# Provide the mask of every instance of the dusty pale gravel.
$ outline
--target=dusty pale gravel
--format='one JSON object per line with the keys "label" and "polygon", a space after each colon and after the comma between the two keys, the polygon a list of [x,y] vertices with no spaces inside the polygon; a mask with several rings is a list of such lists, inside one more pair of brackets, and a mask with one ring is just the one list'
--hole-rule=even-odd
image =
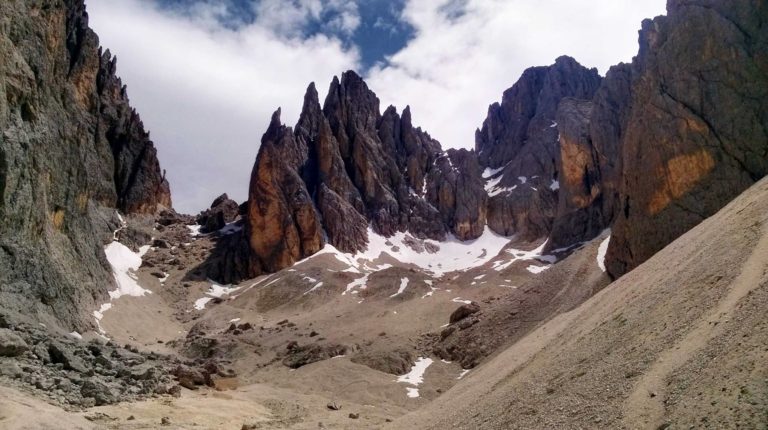
{"label": "dusty pale gravel", "polygon": [[530,429],[615,428],[635,429],[692,428],[766,428],[768,421],[768,274],[768,179],[761,181],[714,216],[704,222],[578,308],[554,318],[478,369],[439,399],[396,422],[396,428]]}
{"label": "dusty pale gravel", "polygon": [[[245,424],[260,429],[296,428],[387,429],[561,429],[765,428],[768,421],[768,277],[768,180],[764,180],[633,272],[608,286],[596,260],[601,236],[540,275],[531,275],[522,261],[501,272],[492,269],[494,261],[469,271],[434,279],[413,267],[399,265],[370,276],[368,289],[356,294],[341,294],[357,276],[344,271],[347,267],[331,255],[321,255],[277,274],[243,283],[241,289],[219,303],[211,302],[200,312],[193,305],[210,287],[210,282],[188,276],[213,243],[205,236],[173,251],[185,269],[165,265],[170,250],[159,249],[147,255],[162,267],[140,269],[140,281],[153,295],[117,299],[101,323],[116,341],[163,353],[174,353],[189,330],[201,330],[219,342],[219,357],[237,372],[237,378],[216,389],[184,390],[180,399],[165,397],[69,413],[16,389],[0,387],[0,428],[47,429],[55,428],[112,429],[239,429]],[[482,321],[467,331],[469,341],[490,348],[490,356],[465,375],[458,363],[447,363],[430,354],[433,342],[458,304],[456,298],[481,303]],[[435,360],[426,370],[417,398],[407,398],[405,384],[396,382],[397,377],[356,362],[356,353],[385,354],[397,350]],[[281,364],[281,353],[294,341],[300,345],[333,343],[348,346],[347,355],[291,369]],[[252,323],[256,329],[237,335],[227,332],[231,319]],[[163,285],[150,273],[162,269],[171,273]],[[410,280],[404,293],[393,298],[405,276]],[[329,401],[342,405],[340,412],[327,409]],[[319,281],[324,286],[305,295]]]}

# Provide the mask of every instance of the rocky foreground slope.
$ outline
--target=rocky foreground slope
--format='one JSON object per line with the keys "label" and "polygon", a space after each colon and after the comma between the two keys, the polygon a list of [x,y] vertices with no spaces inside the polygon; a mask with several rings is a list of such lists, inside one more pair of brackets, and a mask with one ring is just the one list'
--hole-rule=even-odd
{"label": "rocky foreground slope", "polygon": [[104,256],[103,248],[120,224],[114,214],[116,209],[126,214],[154,214],[157,209],[171,206],[169,185],[159,167],[155,149],[137,114],[129,105],[125,87],[115,74],[116,59],[99,47],[98,38],[88,26],[88,17],[82,0],[47,0],[41,2],[5,1],[0,4],[0,186],[0,300],[3,314],[26,316],[49,324],[84,330],[93,326],[91,311],[107,300],[107,292],[114,283],[110,268]]}
{"label": "rocky foreground slope", "polygon": [[765,178],[717,213],[579,307],[550,320],[469,375],[446,394],[419,411],[395,423],[397,428],[486,428],[491,429],[526,428],[764,428],[768,401],[768,371],[764,364],[768,356],[768,322],[765,316],[768,292],[768,182]]}

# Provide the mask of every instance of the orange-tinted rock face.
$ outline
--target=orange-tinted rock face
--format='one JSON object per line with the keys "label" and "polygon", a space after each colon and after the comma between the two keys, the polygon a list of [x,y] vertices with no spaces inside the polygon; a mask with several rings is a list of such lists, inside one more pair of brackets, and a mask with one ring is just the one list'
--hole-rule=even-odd
{"label": "orange-tinted rock face", "polygon": [[557,211],[548,246],[553,249],[565,247],[595,237],[610,224],[610,214],[604,211],[602,201],[608,198],[603,187],[603,174],[599,154],[593,144],[589,131],[589,127],[594,108],[594,102],[569,98],[561,102],[558,110],[557,119],[560,151],[557,158],[559,197]]}
{"label": "orange-tinted rock face", "polygon": [[[502,103],[491,105],[486,119],[481,129],[476,132],[475,146],[480,164],[487,169],[504,169],[493,178],[500,178],[495,191],[491,189],[488,206],[488,226],[498,234],[507,235],[517,234],[519,238],[533,240],[548,236],[552,230],[558,207],[558,190],[553,184],[562,175],[556,161],[559,157],[558,126],[556,119],[558,107],[565,98],[592,99],[602,80],[595,69],[587,69],[570,57],[559,57],[553,65],[546,67],[536,67],[526,70],[518,82],[504,93]],[[569,172],[574,181],[582,172]],[[577,160],[574,165],[584,163]]]}
{"label": "orange-tinted rock face", "polygon": [[486,198],[479,168],[474,154],[466,150],[444,153],[437,142],[420,129],[412,127],[409,107],[400,116],[392,106],[380,115],[378,99],[355,72],[348,72],[332,82],[322,110],[313,84],[308,88],[300,118],[294,130],[280,124],[278,111],[265,135],[252,174],[245,228],[247,259],[241,255],[242,243],[232,245],[236,250],[222,258],[216,270],[230,281],[238,278],[229,267],[235,267],[242,277],[279,270],[320,250],[326,242],[345,252],[357,252],[366,248],[368,227],[385,237],[404,230],[420,238],[444,239],[451,232],[461,239],[475,239],[483,233],[486,217]]}
{"label": "orange-tinted rock face", "polygon": [[691,1],[668,1],[668,16],[645,21],[641,33],[641,50],[632,65],[632,97],[625,135],[622,141],[622,174],[620,206],[606,261],[609,272],[617,277],[637,266],[680,235],[711,215],[768,172],[768,115],[768,55],[768,33],[765,29],[768,6],[766,2],[695,0]]}
{"label": "orange-tinted rock face", "polygon": [[297,261],[319,251],[324,246],[319,218],[307,189],[297,172],[297,167],[303,164],[300,148],[298,148],[290,129],[281,125],[278,111],[274,115],[269,128],[263,139],[257,160],[252,173],[249,195],[247,218],[247,238],[259,269],[265,271],[272,272],[291,265]]}

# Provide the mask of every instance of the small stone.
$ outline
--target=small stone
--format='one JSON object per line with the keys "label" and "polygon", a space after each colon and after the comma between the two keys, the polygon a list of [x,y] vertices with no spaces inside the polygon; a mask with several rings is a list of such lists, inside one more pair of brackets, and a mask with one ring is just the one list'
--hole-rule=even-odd
{"label": "small stone", "polygon": [[336,401],[332,401],[327,404],[327,408],[330,410],[332,410],[337,411],[341,409],[341,405],[335,402]]}
{"label": "small stone", "polygon": [[165,426],[169,426],[171,423],[170,418],[168,417],[162,417],[161,420],[161,425]]}
{"label": "small stone", "polygon": [[135,416],[131,415],[127,418],[127,421],[132,421],[136,419]]}
{"label": "small stone", "polygon": [[357,413],[351,413],[348,415],[350,419],[357,419],[359,418],[359,414]]}
{"label": "small stone", "polygon": [[181,388],[183,388],[179,385],[175,385],[168,390],[168,394],[175,398],[180,398],[181,396]]}

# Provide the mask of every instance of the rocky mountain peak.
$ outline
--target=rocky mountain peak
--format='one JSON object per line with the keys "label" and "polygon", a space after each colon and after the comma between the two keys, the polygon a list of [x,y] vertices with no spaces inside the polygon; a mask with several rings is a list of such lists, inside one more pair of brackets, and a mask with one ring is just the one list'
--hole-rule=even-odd
{"label": "rocky mountain peak", "polygon": [[561,169],[557,162],[560,153],[557,113],[561,101],[566,98],[591,100],[600,86],[602,79],[595,69],[587,69],[570,57],[558,57],[552,66],[530,68],[524,71],[518,82],[504,92],[501,103],[494,103],[489,107],[488,116],[476,134],[475,148],[480,165],[485,168],[489,194],[488,213],[488,225],[496,232],[503,235],[517,234],[526,239],[531,240],[548,235],[551,231],[558,204],[559,177]]}

